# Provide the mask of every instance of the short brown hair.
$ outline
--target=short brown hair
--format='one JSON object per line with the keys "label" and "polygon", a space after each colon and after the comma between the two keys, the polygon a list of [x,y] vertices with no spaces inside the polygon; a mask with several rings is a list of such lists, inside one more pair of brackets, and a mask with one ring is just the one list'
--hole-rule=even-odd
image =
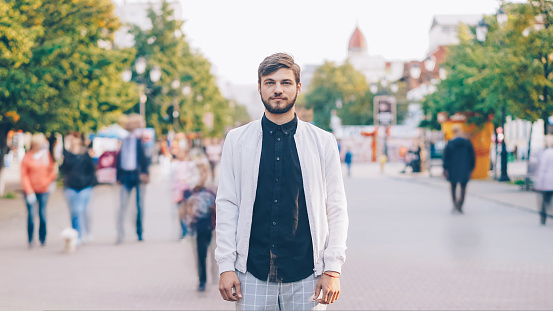
{"label": "short brown hair", "polygon": [[299,65],[295,63],[293,56],[289,54],[285,53],[276,53],[267,57],[263,60],[259,66],[258,71],[258,83],[261,83],[261,79],[262,77],[273,73],[283,68],[290,69],[293,71],[295,78],[297,84],[300,83],[300,72],[301,70]]}

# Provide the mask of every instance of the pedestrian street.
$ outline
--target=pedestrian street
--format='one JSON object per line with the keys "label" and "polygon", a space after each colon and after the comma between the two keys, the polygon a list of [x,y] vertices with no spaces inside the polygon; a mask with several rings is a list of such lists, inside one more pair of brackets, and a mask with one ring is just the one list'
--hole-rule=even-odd
{"label": "pedestrian street", "polygon": [[[345,181],[350,219],[347,256],[341,276],[341,296],[328,310],[403,310],[424,309],[428,310],[483,309],[549,310],[553,308],[553,247],[553,225],[539,226],[539,215],[470,194],[472,187],[480,187],[478,183],[469,183],[464,215],[452,214],[448,188],[390,174],[380,174],[372,164],[359,164]],[[70,224],[66,203],[59,190],[52,195],[48,208],[48,235],[46,247],[27,248],[25,232],[25,208],[21,198],[1,201],[0,224],[0,310],[80,310],[104,309],[119,310],[234,310],[234,304],[221,300],[216,283],[216,275],[209,268],[207,290],[202,293],[197,293],[197,277],[190,238],[179,241],[175,209],[170,205],[169,180],[153,166],[152,181],[147,188],[144,222],[144,242],[137,242],[132,225],[132,213],[128,214],[125,243],[116,246],[116,215],[119,192],[115,185],[95,187],[90,205],[94,240],[80,247],[72,254],[63,254],[60,232]]]}

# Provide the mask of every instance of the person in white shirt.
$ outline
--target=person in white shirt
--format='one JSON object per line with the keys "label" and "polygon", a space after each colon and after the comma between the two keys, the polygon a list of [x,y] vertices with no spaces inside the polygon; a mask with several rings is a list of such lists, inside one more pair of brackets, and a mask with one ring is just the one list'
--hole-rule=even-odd
{"label": "person in white shirt", "polygon": [[545,226],[548,215],[546,210],[550,209],[553,196],[553,135],[549,135],[545,137],[545,145],[546,149],[540,155],[535,184],[535,188],[541,195],[541,205],[540,216],[541,224]]}
{"label": "person in white shirt", "polygon": [[220,270],[219,290],[224,300],[236,302],[239,310],[323,309],[338,298],[340,291],[340,274],[345,255],[348,224],[347,205],[342,176],[340,159],[335,136],[297,118],[294,106],[297,95],[301,92],[300,69],[291,56],[284,53],[276,53],[264,59],[258,69],[258,87],[265,110],[263,118],[230,131],[225,140],[220,167],[216,207],[216,237],[217,247],[215,254]]}
{"label": "person in white shirt", "polygon": [[143,121],[141,116],[137,115],[130,118],[125,127],[131,134],[121,142],[121,148],[117,156],[117,182],[121,184],[120,205],[117,218],[117,237],[116,244],[121,244],[124,240],[124,220],[129,199],[131,193],[134,187],[136,190],[137,213],[136,226],[136,230],[138,241],[143,241],[143,221],[145,186],[149,181],[149,160],[146,156],[140,137],[135,134],[135,129],[140,128]]}

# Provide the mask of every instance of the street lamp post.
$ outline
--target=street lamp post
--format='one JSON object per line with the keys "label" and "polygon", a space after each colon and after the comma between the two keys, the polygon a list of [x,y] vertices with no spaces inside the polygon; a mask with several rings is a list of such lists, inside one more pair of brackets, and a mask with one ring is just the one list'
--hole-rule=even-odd
{"label": "street lamp post", "polygon": [[376,94],[378,91],[378,87],[376,83],[371,83],[370,86],[370,90],[372,94]]}
{"label": "street lamp post", "polygon": [[427,57],[424,62],[425,68],[427,72],[427,81],[430,82],[432,81],[432,77],[435,67],[436,63],[436,59],[433,55]]}
{"label": "street lamp post", "polygon": [[192,90],[190,86],[191,85],[185,84],[182,88],[181,90],[182,94],[185,98],[185,101],[187,97],[188,99],[188,97],[192,92]]}
{"label": "street lamp post", "polygon": [[[139,109],[141,117],[144,122],[146,121],[145,114],[146,113],[145,104],[147,100],[147,94],[149,93],[146,82],[143,78],[136,78],[135,80],[139,85]],[[143,57],[139,57],[135,62],[135,67],[136,73],[140,76],[144,74],[147,68],[147,60]],[[158,82],[161,77],[161,68],[158,66],[154,66],[150,71],[150,81],[154,83]],[[132,69],[127,69],[123,72],[122,77],[125,82],[131,81],[132,77]]]}
{"label": "street lamp post", "polygon": [[502,105],[501,120],[503,131],[503,138],[501,144],[501,174],[498,180],[499,181],[503,182],[504,181],[510,181],[510,178],[508,177],[507,170],[507,153],[505,139],[505,131],[506,113],[506,109],[505,105]]}
{"label": "street lamp post", "polygon": [[[173,100],[173,114],[172,112],[173,119],[173,123],[174,133],[178,132],[179,109],[179,107],[176,94],[175,93]],[[180,80],[176,79],[172,81],[171,86],[172,87],[174,93],[180,86]]]}
{"label": "street lamp post", "polygon": [[[504,101],[502,105],[501,116],[501,122],[503,130],[503,135],[501,155],[501,174],[498,181],[503,182],[510,181],[507,172],[507,153],[506,146],[505,137],[506,107]],[[499,27],[502,28],[507,24],[508,20],[508,15],[500,8],[497,13],[496,17]]]}

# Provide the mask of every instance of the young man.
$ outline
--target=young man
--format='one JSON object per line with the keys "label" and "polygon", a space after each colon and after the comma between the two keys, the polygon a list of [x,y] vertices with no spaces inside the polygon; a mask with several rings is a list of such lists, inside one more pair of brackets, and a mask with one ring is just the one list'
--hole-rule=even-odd
{"label": "young man", "polygon": [[143,241],[143,221],[145,186],[149,180],[149,161],[146,155],[140,139],[134,131],[142,126],[143,120],[139,115],[131,115],[125,126],[126,130],[131,134],[122,141],[120,150],[117,156],[117,182],[122,185],[120,197],[120,206],[117,218],[117,239],[116,244],[121,244],[124,240],[124,221],[127,207],[132,189],[136,187],[136,201],[137,209],[136,230],[138,241]]}
{"label": "young man", "polygon": [[217,248],[215,253],[220,271],[219,291],[226,301],[236,301],[238,310],[301,310],[317,308],[324,309],[325,305],[334,302],[339,296],[341,267],[345,260],[346,241],[348,225],[347,207],[337,143],[333,135],[305,122],[298,120],[294,108],[295,100],[301,91],[300,68],[289,54],[278,53],[265,58],[258,68],[258,87],[265,110],[263,118],[229,132],[224,145],[220,168],[220,178],[216,202],[217,210]]}

